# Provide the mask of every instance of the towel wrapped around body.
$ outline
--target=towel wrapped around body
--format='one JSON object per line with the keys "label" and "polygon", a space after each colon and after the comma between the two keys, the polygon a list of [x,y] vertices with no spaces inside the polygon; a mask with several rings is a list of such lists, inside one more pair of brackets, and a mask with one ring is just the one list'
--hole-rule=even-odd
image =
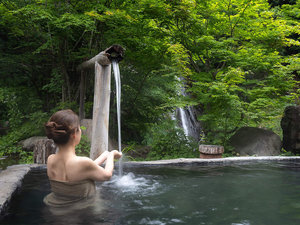
{"label": "towel wrapped around body", "polygon": [[95,196],[96,192],[95,184],[94,181],[90,180],[86,180],[74,182],[65,182],[53,180],[50,180],[51,190],[52,192],[45,197],[44,199],[44,203],[49,206],[56,207],[62,207],[71,206],[78,202],[83,203],[83,202],[88,203]]}

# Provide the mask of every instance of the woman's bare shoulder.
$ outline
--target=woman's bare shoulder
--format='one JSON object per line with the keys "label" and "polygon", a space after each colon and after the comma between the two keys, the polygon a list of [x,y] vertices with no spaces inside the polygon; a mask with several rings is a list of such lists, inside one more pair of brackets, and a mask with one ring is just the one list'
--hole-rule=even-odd
{"label": "woman's bare shoulder", "polygon": [[88,163],[93,162],[93,160],[92,160],[88,157],[81,156],[77,156],[74,158],[77,162]]}
{"label": "woman's bare shoulder", "polygon": [[56,154],[52,154],[48,156],[47,160],[47,164],[48,166],[53,164],[56,160],[55,161],[56,157]]}
{"label": "woman's bare shoulder", "polygon": [[79,156],[77,156],[73,158],[70,162],[70,164],[71,164],[81,167],[82,169],[92,167],[90,166],[94,166],[94,164],[95,164],[93,160],[87,157]]}
{"label": "woman's bare shoulder", "polygon": [[97,171],[101,170],[99,166],[91,159],[87,157],[75,156],[77,157],[75,157],[68,161],[66,168],[67,168],[67,172],[69,180],[75,181],[79,180],[83,180],[88,179],[97,180],[97,177],[96,177],[92,174]]}
{"label": "woman's bare shoulder", "polygon": [[[110,179],[111,175],[112,177],[112,172],[109,172],[105,171],[105,169],[98,165],[97,164],[96,162],[91,159],[87,157],[81,157],[77,156],[75,160],[76,160],[76,166],[75,170],[72,171],[73,176],[74,175],[76,174],[76,178],[78,179],[89,179],[97,181],[104,181]],[[73,167],[74,169],[74,164]],[[74,178],[75,180],[75,177],[73,177]]]}

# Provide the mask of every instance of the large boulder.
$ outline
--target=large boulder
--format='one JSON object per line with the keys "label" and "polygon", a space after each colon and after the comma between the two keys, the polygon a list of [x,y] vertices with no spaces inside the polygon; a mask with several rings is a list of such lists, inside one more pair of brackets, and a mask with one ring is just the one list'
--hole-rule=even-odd
{"label": "large boulder", "polygon": [[235,152],[242,156],[250,156],[254,155],[261,156],[270,156],[279,155],[282,145],[280,137],[278,135],[271,131],[259,128],[251,127],[242,127],[232,136],[230,140],[230,144],[235,148]]}
{"label": "large boulder", "polygon": [[300,152],[300,106],[289,106],[285,108],[284,115],[281,121],[281,127],[283,131],[283,147],[285,150],[293,152],[295,154],[299,154]]}

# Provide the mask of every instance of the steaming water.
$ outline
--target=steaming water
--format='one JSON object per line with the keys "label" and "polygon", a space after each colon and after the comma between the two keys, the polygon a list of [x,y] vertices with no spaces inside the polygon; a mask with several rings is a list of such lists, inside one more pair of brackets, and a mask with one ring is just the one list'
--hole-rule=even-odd
{"label": "steaming water", "polygon": [[[121,146],[121,103],[120,105],[121,97],[121,83],[119,66],[118,62],[114,61],[112,61],[113,70],[115,79],[116,89],[117,108],[117,112],[118,130],[118,149],[120,153],[122,151]],[[119,176],[122,176],[123,171],[122,163],[122,159],[120,159],[119,162]]]}
{"label": "steaming water", "polygon": [[[114,175],[111,181],[97,184],[97,190],[102,198],[92,208],[84,209],[59,217],[44,212],[47,208],[42,202],[43,197],[51,191],[45,170],[40,174],[32,173],[26,177],[21,192],[13,201],[7,217],[0,221],[0,224],[11,225],[21,225],[25,224],[36,225],[68,224],[77,225],[81,224],[90,225],[137,225],[141,224],[150,225],[266,225],[291,225],[300,224],[300,163],[295,162],[259,163],[224,166],[204,166],[145,168],[124,168],[124,176]],[[103,211],[94,210],[98,207]]]}

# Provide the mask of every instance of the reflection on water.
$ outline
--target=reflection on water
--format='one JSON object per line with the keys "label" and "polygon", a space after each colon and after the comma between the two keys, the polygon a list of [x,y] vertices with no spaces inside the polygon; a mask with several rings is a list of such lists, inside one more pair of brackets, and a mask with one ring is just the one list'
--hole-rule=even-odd
{"label": "reflection on water", "polygon": [[258,163],[210,167],[204,166],[184,167],[138,168],[124,168],[124,176],[120,177],[115,174],[109,182],[97,183],[97,189],[99,196],[96,203],[89,207],[60,215],[54,215],[43,205],[42,200],[45,195],[49,193],[50,188],[45,171],[43,173],[35,172],[30,175],[26,181],[21,194],[14,201],[7,217],[0,224],[97,224],[106,225],[110,224],[121,225],[131,224],[135,225],[139,224],[156,225],[182,224],[195,225],[203,224],[210,225],[218,224],[223,225],[263,225],[267,224],[278,225],[292,225],[300,223],[299,211],[300,207],[300,163],[290,163]]}

